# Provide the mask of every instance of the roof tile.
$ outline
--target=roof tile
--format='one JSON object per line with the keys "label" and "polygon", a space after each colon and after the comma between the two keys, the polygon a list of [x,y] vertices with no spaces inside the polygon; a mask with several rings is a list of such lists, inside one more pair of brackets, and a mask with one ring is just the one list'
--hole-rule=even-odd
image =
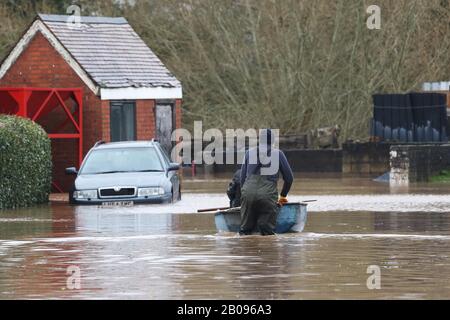
{"label": "roof tile", "polygon": [[81,17],[81,25],[76,27],[67,22],[69,16],[49,15],[39,15],[39,17],[97,84],[103,88],[152,87],[181,87],[180,83],[176,78],[137,34],[124,18],[85,17]]}

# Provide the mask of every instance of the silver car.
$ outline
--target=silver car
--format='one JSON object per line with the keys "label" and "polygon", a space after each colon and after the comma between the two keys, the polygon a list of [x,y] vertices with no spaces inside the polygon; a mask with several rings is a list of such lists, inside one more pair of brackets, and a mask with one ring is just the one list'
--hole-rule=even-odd
{"label": "silver car", "polygon": [[181,199],[181,187],[179,173],[180,165],[170,161],[168,156],[157,141],[142,141],[138,142],[123,142],[109,143],[99,142],[90,150],[83,162],[79,171],[74,168],[66,168],[66,174],[77,175],[73,190],[69,196],[71,204],[88,205],[117,206],[126,206],[141,203],[170,203]]}

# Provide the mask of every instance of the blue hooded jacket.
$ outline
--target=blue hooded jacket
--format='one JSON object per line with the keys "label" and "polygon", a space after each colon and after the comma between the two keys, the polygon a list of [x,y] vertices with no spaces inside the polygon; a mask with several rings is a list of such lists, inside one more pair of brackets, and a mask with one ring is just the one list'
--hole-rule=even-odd
{"label": "blue hooded jacket", "polygon": [[269,129],[263,129],[260,133],[260,137],[258,147],[250,149],[246,152],[244,160],[241,169],[241,186],[244,186],[246,179],[252,175],[259,175],[266,176],[267,179],[277,183],[279,178],[280,172],[284,181],[282,190],[280,194],[281,196],[286,197],[290,190],[294,179],[291,167],[290,166],[284,153],[280,150],[272,147],[272,143],[274,139],[272,131]]}

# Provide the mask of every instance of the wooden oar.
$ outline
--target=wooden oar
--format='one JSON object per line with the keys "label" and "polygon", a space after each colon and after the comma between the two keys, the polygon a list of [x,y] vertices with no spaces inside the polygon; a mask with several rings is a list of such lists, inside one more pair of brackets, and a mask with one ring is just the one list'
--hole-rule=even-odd
{"label": "wooden oar", "polygon": [[212,212],[217,211],[230,209],[230,207],[223,207],[221,208],[215,208],[203,209],[197,210],[197,213]]}
{"label": "wooden oar", "polygon": [[[197,213],[213,212],[218,211],[232,209],[229,207],[221,207],[219,208],[215,208],[201,209],[197,210]],[[306,201],[301,201],[301,203],[307,203],[316,202],[319,200],[304,200]],[[289,203],[289,202],[286,204],[301,204],[299,203]],[[235,209],[240,209],[238,208],[232,208]]]}

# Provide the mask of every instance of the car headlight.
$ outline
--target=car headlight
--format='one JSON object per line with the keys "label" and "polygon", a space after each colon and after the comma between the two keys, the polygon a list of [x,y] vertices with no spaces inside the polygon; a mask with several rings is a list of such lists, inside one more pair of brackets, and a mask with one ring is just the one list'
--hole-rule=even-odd
{"label": "car headlight", "polygon": [[75,191],[74,194],[74,199],[82,200],[83,199],[98,199],[97,190],[83,190],[81,191]]}
{"label": "car headlight", "polygon": [[139,188],[138,192],[138,196],[140,197],[151,196],[164,195],[165,193],[164,189],[160,187],[156,187],[152,188]]}

